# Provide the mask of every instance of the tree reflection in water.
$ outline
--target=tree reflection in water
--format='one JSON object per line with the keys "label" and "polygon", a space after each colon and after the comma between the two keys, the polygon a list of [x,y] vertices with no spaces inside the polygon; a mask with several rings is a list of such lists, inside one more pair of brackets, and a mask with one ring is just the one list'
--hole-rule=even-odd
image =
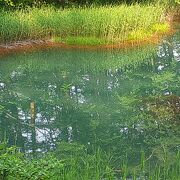
{"label": "tree reflection in water", "polygon": [[[179,46],[180,48],[179,34],[176,35],[166,40],[157,47],[148,47],[119,51],[94,51],[60,50],[58,49],[27,54],[22,54],[4,57],[0,62],[0,141],[7,140],[9,145],[16,145],[22,148],[23,152],[46,152],[55,149],[57,142],[65,141],[70,143],[77,142],[90,148],[95,147],[99,147],[114,154],[115,157],[120,156],[124,157],[127,154],[131,154],[131,160],[138,158],[137,154],[143,150],[150,155],[153,149],[164,146],[174,151],[178,148],[179,140],[178,141],[179,132],[180,90],[179,92],[180,80],[179,76],[180,68],[179,63],[180,57]],[[35,103],[35,126],[32,122],[32,114],[30,106],[31,102]]]}

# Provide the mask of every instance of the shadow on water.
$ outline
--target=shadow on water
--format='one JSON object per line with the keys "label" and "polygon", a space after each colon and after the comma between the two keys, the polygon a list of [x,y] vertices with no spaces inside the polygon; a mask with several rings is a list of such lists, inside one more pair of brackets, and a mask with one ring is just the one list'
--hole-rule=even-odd
{"label": "shadow on water", "polygon": [[16,145],[21,147],[22,151],[28,153],[46,152],[55,149],[57,142],[78,143],[86,146],[90,152],[93,147],[100,147],[106,151],[111,151],[115,157],[124,157],[130,153],[132,163],[139,158],[139,152],[143,150],[149,155],[154,149],[158,155],[158,150],[165,146],[173,151],[177,151],[179,142],[180,96],[180,50],[180,37],[178,32],[175,35],[164,40],[163,43],[157,46],[148,46],[129,50],[99,51],[67,50],[61,50],[57,49],[16,55],[3,57],[0,62],[0,141],[7,141],[9,145]]}

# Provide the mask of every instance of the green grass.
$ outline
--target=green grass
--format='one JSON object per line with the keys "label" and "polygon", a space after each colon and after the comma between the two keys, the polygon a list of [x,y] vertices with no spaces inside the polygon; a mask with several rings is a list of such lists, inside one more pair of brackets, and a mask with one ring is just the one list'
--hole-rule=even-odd
{"label": "green grass", "polygon": [[51,40],[54,42],[60,43],[64,43],[70,45],[88,45],[92,46],[95,45],[99,45],[108,44],[109,42],[105,39],[94,37],[89,37],[73,36],[68,36],[63,38],[55,36],[56,37],[52,37]]}
{"label": "green grass", "polygon": [[117,176],[120,179],[143,179],[152,180],[169,179],[178,180],[179,176],[180,168],[179,159],[180,161],[180,155],[178,151],[175,155],[176,157],[169,162],[166,160],[161,164],[157,163],[153,163],[147,162],[147,160],[144,153],[141,154],[141,159],[138,165],[130,166],[125,158],[124,162],[119,161],[119,167],[113,166],[112,157],[99,149],[98,149],[92,154],[83,153],[81,147],[77,151],[71,150],[71,143],[69,148],[66,144],[66,156],[62,158],[62,150],[51,154],[47,154],[40,158],[29,159],[23,156],[23,154],[17,151],[16,147],[7,148],[3,150],[1,143],[0,160],[0,179],[13,180],[35,179],[50,180],[60,180],[58,179],[67,180],[98,180],[102,179],[109,180],[114,180]]}
{"label": "green grass", "polygon": [[58,9],[53,7],[29,8],[25,10],[17,10],[13,12],[9,11],[0,11],[0,42],[2,43],[33,39],[52,39],[61,42],[62,38],[67,44],[94,45],[107,44],[112,42],[117,43],[124,40],[144,38],[158,32],[166,32],[169,28],[163,14],[165,14],[165,8],[159,5],[137,5],[126,6],[128,5],[113,6],[91,7],[62,9]]}
{"label": "green grass", "polygon": [[102,39],[94,37],[67,37],[65,41],[67,44],[72,45],[90,45],[90,46],[94,45],[98,45],[107,44],[108,43],[106,39]]}

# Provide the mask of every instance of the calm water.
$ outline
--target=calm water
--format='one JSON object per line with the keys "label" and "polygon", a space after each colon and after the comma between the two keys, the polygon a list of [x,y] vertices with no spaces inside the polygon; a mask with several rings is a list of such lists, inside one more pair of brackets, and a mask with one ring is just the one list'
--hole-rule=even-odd
{"label": "calm water", "polygon": [[180,34],[176,33],[174,36],[164,39],[163,43],[156,46],[148,46],[129,50],[101,51],[66,50],[58,49],[40,51],[31,53],[15,54],[0,59],[0,141],[7,141],[9,145],[17,145],[25,152],[46,152],[52,149],[55,149],[58,142],[76,143],[90,147],[95,147],[99,146],[105,150],[110,150],[115,154],[120,153],[124,155],[128,153],[135,157],[137,153],[143,150],[149,152],[154,148],[161,144],[171,142],[167,145],[174,149],[179,149],[180,114]]}

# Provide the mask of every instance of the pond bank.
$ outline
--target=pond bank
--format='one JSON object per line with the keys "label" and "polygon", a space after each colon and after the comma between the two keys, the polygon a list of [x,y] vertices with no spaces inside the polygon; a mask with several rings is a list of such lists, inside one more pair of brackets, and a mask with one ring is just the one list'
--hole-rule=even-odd
{"label": "pond bank", "polygon": [[76,48],[77,49],[106,49],[129,48],[136,46],[144,45],[150,43],[154,43],[156,44],[161,41],[162,37],[173,33],[174,31],[172,23],[174,21],[178,22],[180,18],[178,13],[167,13],[165,7],[157,5],[122,5],[118,6],[113,6],[81,8],[59,9],[51,7],[32,8],[28,8],[24,10],[18,10],[13,12],[9,11],[0,11],[1,16],[0,21],[1,26],[0,29],[0,56],[14,52],[31,51],[37,49],[56,47],[68,49]]}
{"label": "pond bank", "polygon": [[147,38],[136,40],[126,40],[122,42],[116,43],[118,44],[90,45],[77,45],[69,44],[61,42],[55,42],[51,39],[47,40],[37,40],[21,41],[13,43],[4,44],[0,44],[0,56],[8,55],[9,54],[19,52],[19,53],[24,52],[29,52],[37,50],[53,48],[72,49],[82,49],[91,50],[104,49],[108,50],[115,49],[121,49],[132,48],[142,46],[149,44],[157,44],[161,42],[164,36],[168,36],[173,34],[177,31],[175,29],[171,28],[168,32],[164,33],[158,33],[151,36]]}

